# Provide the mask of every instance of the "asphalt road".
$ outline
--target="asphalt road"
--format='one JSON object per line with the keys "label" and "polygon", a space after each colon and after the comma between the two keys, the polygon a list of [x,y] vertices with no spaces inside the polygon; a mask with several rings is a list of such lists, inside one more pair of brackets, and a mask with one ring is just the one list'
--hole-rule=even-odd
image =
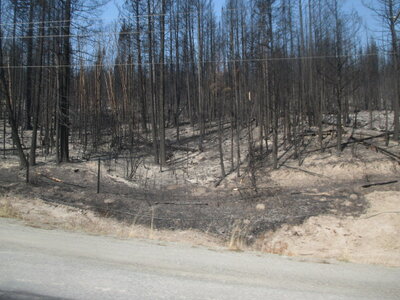
{"label": "asphalt road", "polygon": [[230,299],[396,299],[400,299],[400,269],[344,263],[334,263],[328,264],[307,262],[270,255],[251,253],[240,253],[223,250],[214,250],[171,243],[166,243],[143,240],[126,240],[53,230],[46,230],[24,226],[19,221],[0,219],[0,299]]}

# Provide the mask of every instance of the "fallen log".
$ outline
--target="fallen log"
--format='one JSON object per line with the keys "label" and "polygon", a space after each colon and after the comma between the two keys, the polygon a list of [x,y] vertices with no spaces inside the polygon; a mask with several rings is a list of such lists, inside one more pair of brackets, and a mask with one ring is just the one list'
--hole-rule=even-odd
{"label": "fallen log", "polygon": [[39,175],[55,182],[60,183],[67,185],[68,185],[81,188],[85,188],[87,187],[76,184],[65,182],[60,179],[53,177],[47,175],[42,173],[38,173],[38,175]]}
{"label": "fallen log", "polygon": [[318,177],[323,177],[330,178],[326,176],[325,175],[316,173],[306,170],[305,170],[301,168],[288,166],[286,165],[282,165],[282,166],[287,168],[296,170],[301,171],[309,175],[315,176]]}
{"label": "fallen log", "polygon": [[187,203],[183,203],[169,202],[154,202],[156,203],[152,203],[152,205],[174,205],[181,206],[179,205],[186,206],[184,205],[191,206],[208,206],[208,203],[189,203],[191,202]]}
{"label": "fallen log", "polygon": [[42,173],[37,174],[39,175],[55,182],[59,183],[63,183],[64,182],[60,179],[53,177],[47,175]]}
{"label": "fallen log", "polygon": [[188,147],[184,146],[172,145],[167,145],[167,149],[168,148],[172,150],[179,151],[191,152],[194,153],[198,152],[198,149]]}
{"label": "fallen log", "polygon": [[317,136],[321,134],[323,135],[321,136],[328,136],[336,133],[337,130],[335,129],[331,129],[329,130],[325,130],[320,133],[317,131],[310,130],[300,134],[303,136]]}
{"label": "fallen log", "polygon": [[374,217],[379,216],[383,214],[400,214],[400,211],[389,211],[385,212],[382,212],[366,217],[362,219],[369,219]]}
{"label": "fallen log", "polygon": [[400,156],[397,155],[387,150],[372,143],[366,141],[366,139],[359,139],[352,137],[351,138],[351,139],[368,147],[372,150],[376,150],[375,151],[383,154],[399,162],[400,162]]}
{"label": "fallen log", "polygon": [[398,182],[398,180],[392,180],[394,181],[390,181],[384,182],[374,183],[363,185],[362,184],[362,188],[368,188],[374,186],[379,186],[393,184]]}
{"label": "fallen log", "polygon": [[[182,151],[191,152],[193,153],[198,152],[198,149],[187,147],[185,146],[175,145],[171,143],[167,143],[166,146],[167,149],[175,151]],[[146,146],[146,147],[151,148],[153,147],[153,143],[150,141],[149,141],[143,137],[140,136],[137,140],[137,142],[140,142]]]}
{"label": "fallen log", "polygon": [[[1,152],[18,151],[17,150],[19,149],[13,148],[9,148],[3,149],[2,147]],[[22,150],[28,150],[31,148],[29,147],[23,147]]]}
{"label": "fallen log", "polygon": [[[357,139],[353,137],[349,138],[349,141],[342,143],[341,146],[342,148],[348,145],[356,143],[361,143],[365,141],[383,137],[386,137],[387,135],[391,135],[394,133],[392,132],[387,132],[389,133],[384,133],[379,135],[366,137],[367,138]],[[306,152],[301,153],[303,154],[308,154],[320,151],[337,147],[337,144],[333,144],[335,145],[332,145],[321,148],[310,150]]]}

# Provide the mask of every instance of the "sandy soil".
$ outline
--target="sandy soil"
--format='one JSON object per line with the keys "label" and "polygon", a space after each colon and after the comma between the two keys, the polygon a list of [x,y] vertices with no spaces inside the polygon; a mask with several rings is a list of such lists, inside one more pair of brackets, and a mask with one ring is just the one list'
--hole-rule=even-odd
{"label": "sandy soil", "polygon": [[309,256],[327,259],[333,258],[344,261],[374,264],[381,264],[400,267],[400,191],[377,191],[366,195],[371,207],[361,216],[357,218],[350,217],[340,218],[332,216],[324,216],[312,217],[299,226],[290,226],[286,225],[274,232],[268,232],[256,242],[255,247],[262,251],[293,256]]}

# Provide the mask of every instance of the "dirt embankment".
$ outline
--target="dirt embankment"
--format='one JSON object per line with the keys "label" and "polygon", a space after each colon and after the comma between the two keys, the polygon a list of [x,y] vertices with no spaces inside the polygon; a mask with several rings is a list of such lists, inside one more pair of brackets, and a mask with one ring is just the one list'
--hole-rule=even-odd
{"label": "dirt embankment", "polygon": [[[273,172],[271,176],[279,186],[285,185],[302,190],[304,194],[307,189],[326,187],[326,193],[321,193],[319,201],[326,201],[328,196],[332,194],[332,187],[337,186],[350,189],[354,192],[348,195],[342,205],[350,207],[351,214],[324,214],[310,217],[301,224],[297,225],[286,224],[275,231],[268,231],[259,237],[253,246],[258,250],[291,256],[318,257],[325,260],[334,259],[351,262],[381,264],[392,266],[400,266],[400,167],[398,162],[389,160],[365,147],[356,148],[356,156],[350,154],[346,151],[340,156],[316,154],[307,158],[300,168],[292,163],[288,167]],[[366,205],[360,215],[356,215],[353,205],[355,200],[360,198],[364,199]]]}
{"label": "dirt embankment", "polygon": [[370,207],[361,217],[348,217],[340,218],[333,216],[322,216],[312,217],[302,224],[297,226],[285,225],[276,231],[267,233],[255,242],[255,248],[263,251],[292,256],[309,256],[329,259],[333,258],[344,261],[364,263],[381,264],[392,266],[400,266],[400,191],[376,191],[366,195]]}

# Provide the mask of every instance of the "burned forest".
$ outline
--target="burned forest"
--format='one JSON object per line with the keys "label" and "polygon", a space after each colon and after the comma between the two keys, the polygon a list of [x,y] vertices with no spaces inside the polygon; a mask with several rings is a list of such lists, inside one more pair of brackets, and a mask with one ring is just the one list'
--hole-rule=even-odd
{"label": "burned forest", "polygon": [[[155,235],[156,230],[194,231],[220,239],[231,248],[247,248],[280,254],[297,255],[318,250],[302,250],[293,240],[307,237],[315,241],[314,231],[329,236],[334,231],[352,238],[348,259],[358,261],[357,252],[380,234],[364,236],[354,222],[378,214],[369,220],[371,228],[386,221],[399,224],[400,158],[400,68],[398,39],[400,7],[399,0],[362,1],[363,8],[371,13],[379,27],[367,32],[365,18],[343,0],[225,0],[220,11],[212,0],[141,0],[117,1],[118,18],[109,22],[103,17],[110,3],[104,0],[0,0],[0,216],[10,214],[32,222],[38,218],[68,228],[89,228],[87,217],[111,221],[99,231],[109,233],[116,223],[139,227]],[[399,256],[397,243],[388,250],[392,260]],[[329,232],[315,231],[315,227],[334,228]],[[379,254],[383,244],[376,244]],[[339,255],[324,252],[327,257]],[[390,234],[397,235],[398,226]]]}

